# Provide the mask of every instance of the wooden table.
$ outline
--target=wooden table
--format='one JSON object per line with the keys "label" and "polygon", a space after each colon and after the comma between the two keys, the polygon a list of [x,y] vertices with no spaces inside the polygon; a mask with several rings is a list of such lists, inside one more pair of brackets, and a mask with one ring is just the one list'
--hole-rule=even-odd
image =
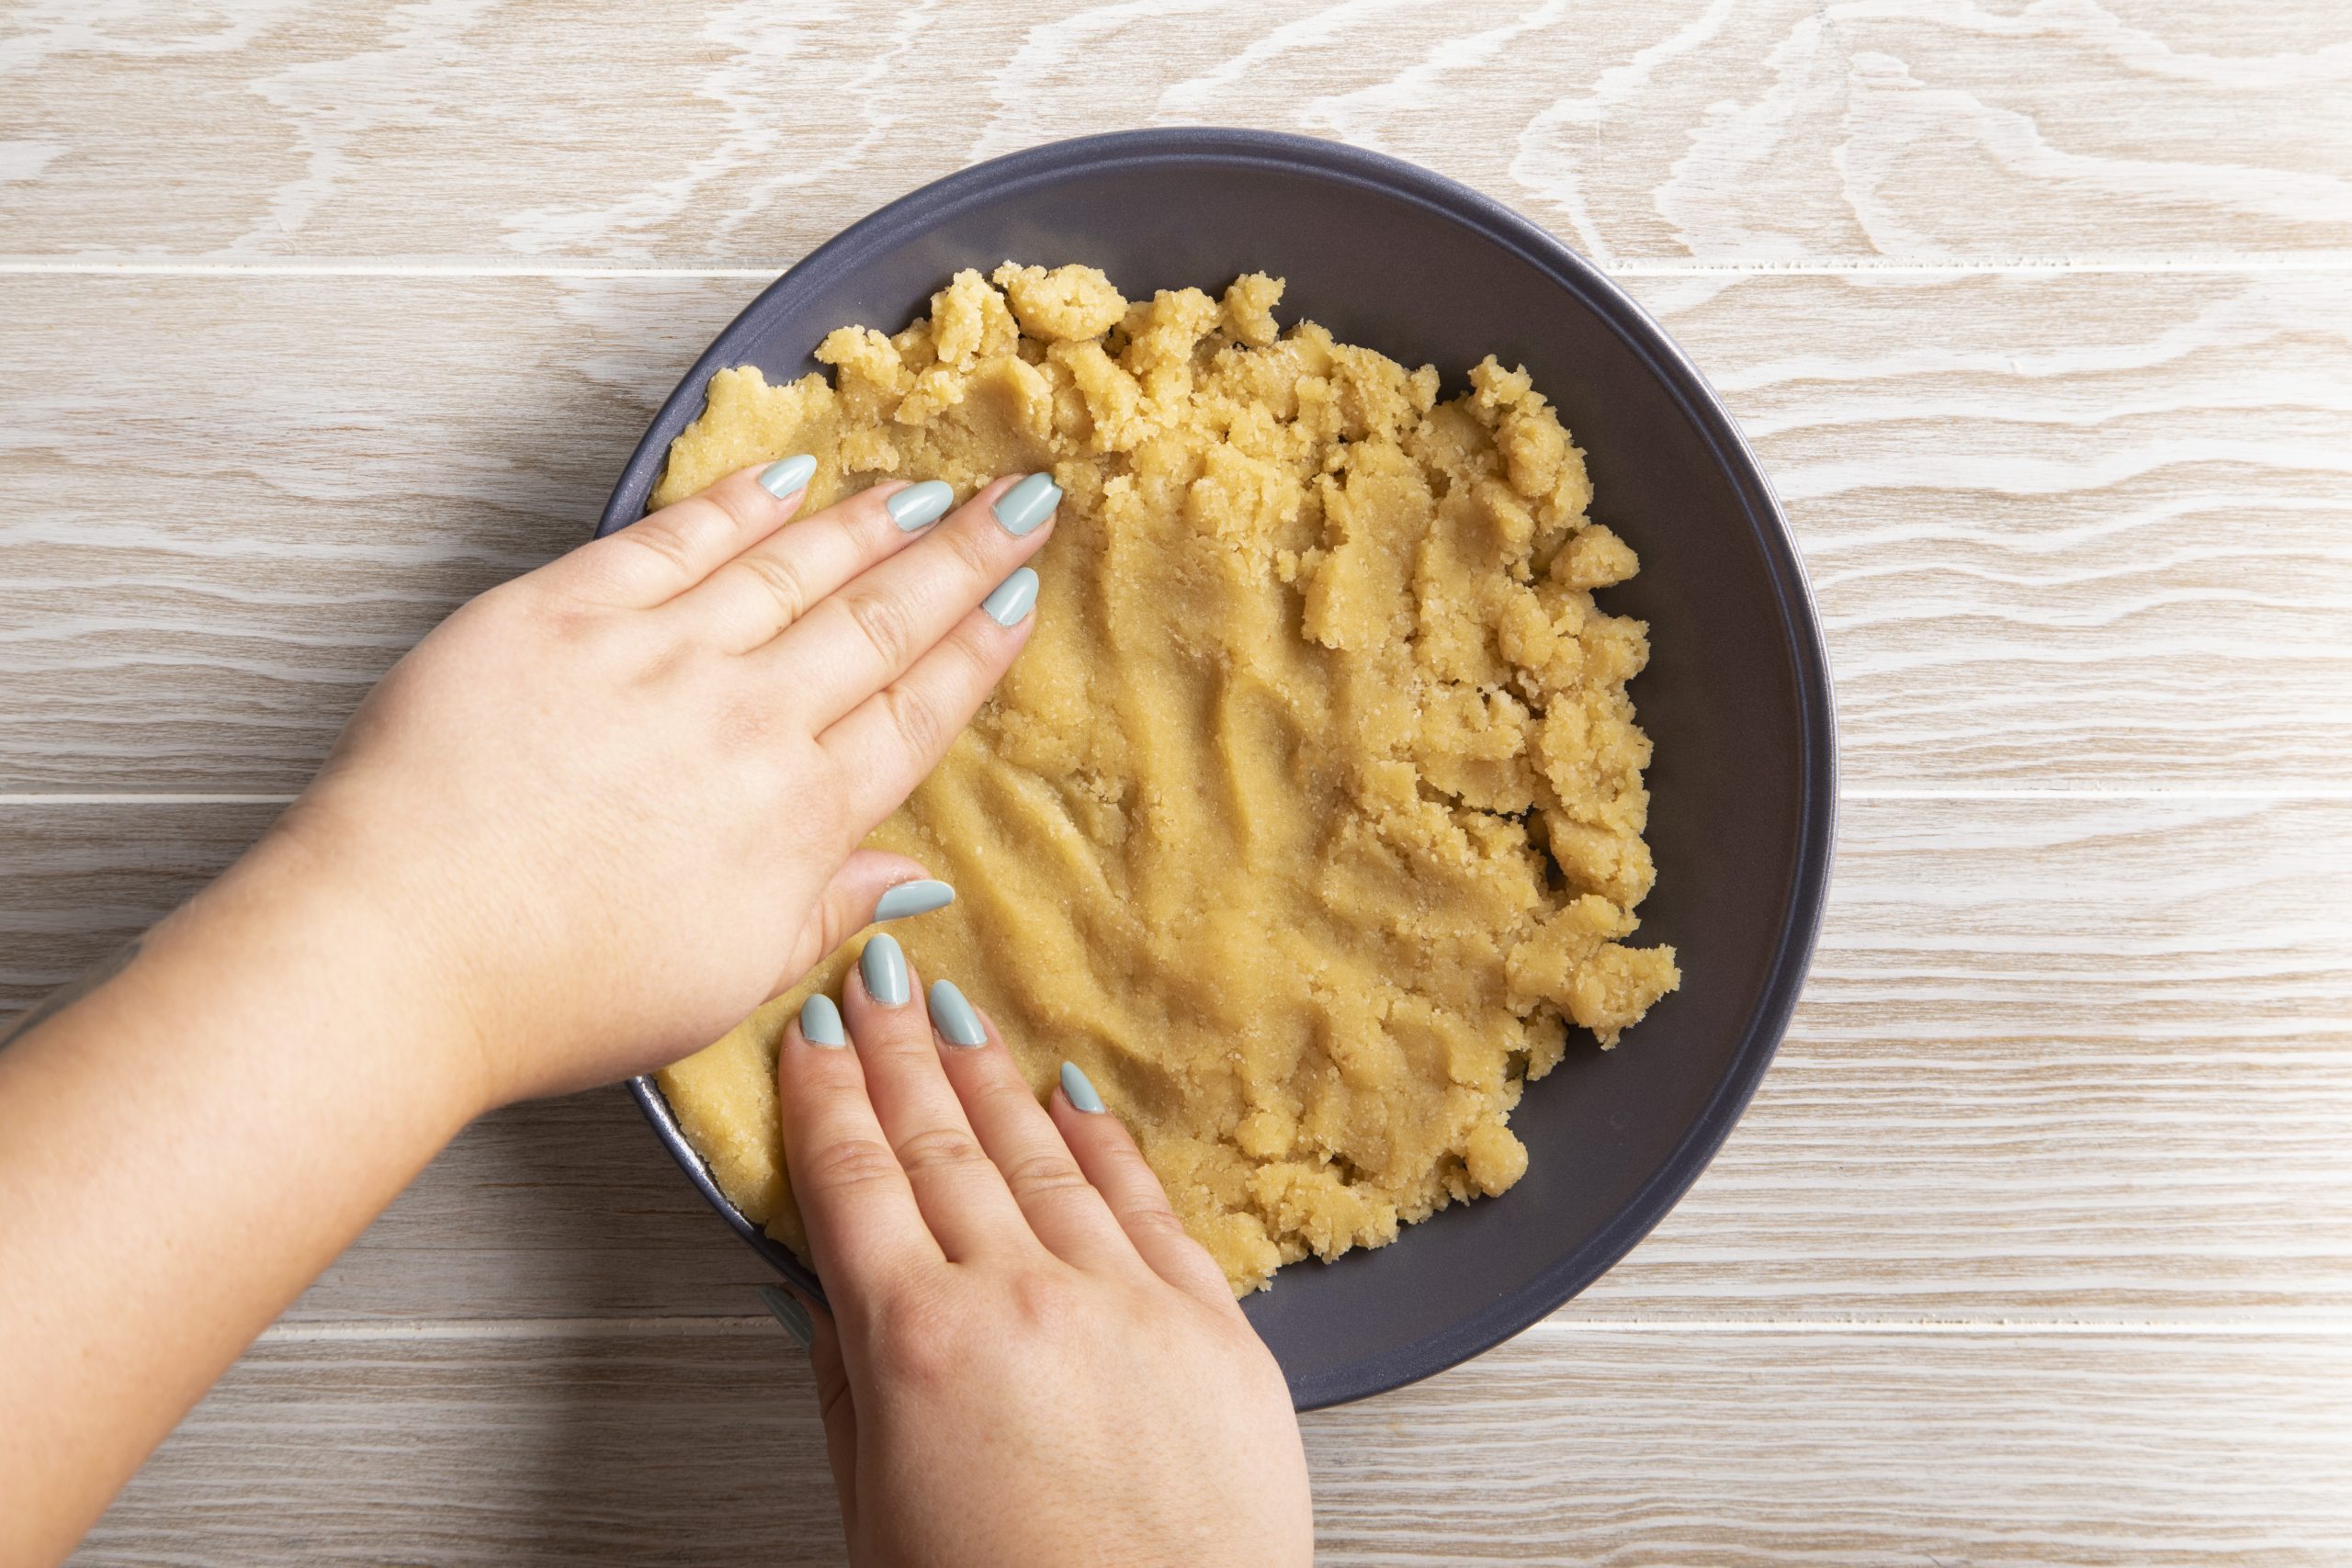
{"label": "wooden table", "polygon": [[[1336,136],[1415,159],[1508,200],[1608,266],[1686,345],[1736,407],[1796,521],[1834,645],[1847,779],[1833,906],[1804,1006],[1751,1112],[1687,1201],[1612,1275],[1520,1341],[1408,1392],[1308,1418],[1327,1562],[1946,1564],[2352,1562],[2352,18],[2339,0],[1768,0],[1768,4],[1200,0],[923,4],[18,4],[0,14],[0,998],[13,1012],[168,908],[250,840],[306,777],[368,684],[451,606],[581,539],[648,414],[699,346],[770,276],[868,209],[973,159],[1131,123],[1227,122]],[[837,1562],[841,1549],[806,1370],[751,1297],[761,1269],[695,1201],[616,1091],[509,1111],[468,1133],[243,1361],[124,1495],[78,1561],[174,1564]]]}

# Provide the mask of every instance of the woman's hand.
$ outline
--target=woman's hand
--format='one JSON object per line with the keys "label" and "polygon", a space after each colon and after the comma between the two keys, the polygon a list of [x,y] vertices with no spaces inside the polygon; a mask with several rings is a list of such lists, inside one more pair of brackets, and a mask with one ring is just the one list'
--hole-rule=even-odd
{"label": "woman's hand", "polygon": [[480,1072],[479,1106],[605,1081],[667,1063],[716,1038],[871,919],[887,888],[925,876],[920,864],[856,848],[942,756],[1027,640],[1035,580],[1009,581],[1048,536],[1057,491],[1046,476],[1000,478],[950,515],[945,484],[883,484],[793,523],[812,464],[801,457],[742,472],[469,603],[403,659],[356,715],[322,774],[264,846],[379,907],[457,1003],[461,1073]]}
{"label": "woman's hand", "polygon": [[852,1560],[865,1568],[1151,1564],[1284,1568],[1311,1561],[1312,1527],[1306,1461],[1284,1381],[1208,1255],[1185,1234],[1131,1138],[1072,1067],[1042,1109],[989,1023],[944,980],[925,998],[894,940],[876,934],[848,987],[845,1022],[828,998],[813,998],[779,1052],[780,1096],[790,1175],[832,1312],[816,1314],[812,1351]]}
{"label": "woman's hand", "polygon": [[360,708],[320,778],[239,864],[148,934],[135,956],[24,1029],[0,1057],[0,1562],[59,1559],[147,1451],[236,1355],[471,1116],[498,1102],[612,1078],[677,1057],[716,1037],[876,914],[877,896],[923,869],[856,846],[935,762],[1024,644],[1035,577],[1023,565],[1046,538],[1058,492],[1045,475],[995,480],[950,517],[944,484],[884,485],[793,523],[812,465],[804,457],[745,472],[481,597],[424,639]]}

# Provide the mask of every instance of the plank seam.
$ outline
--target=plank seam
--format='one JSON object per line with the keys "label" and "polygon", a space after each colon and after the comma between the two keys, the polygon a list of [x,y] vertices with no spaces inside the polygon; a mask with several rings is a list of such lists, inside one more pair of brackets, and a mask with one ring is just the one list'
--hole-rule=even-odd
{"label": "plank seam", "polygon": [[2233,799],[2286,801],[2352,799],[2352,784],[2284,782],[2277,784],[2139,784],[2109,786],[1868,785],[1843,787],[1839,792],[1840,801],[1961,800],[2166,800]]}
{"label": "plank seam", "polygon": [[[2088,275],[2233,275],[2252,273],[2352,273],[2352,252],[2284,255],[2229,254],[2180,257],[1985,257],[1935,260],[1756,261],[1594,260],[1605,272],[1623,277],[1854,276],[1958,276],[1994,274]],[[392,263],[371,261],[209,262],[197,260],[119,262],[0,258],[0,276],[61,276],[537,278],[773,279],[798,258],[768,266],[632,266],[588,264]]]}
{"label": "plank seam", "polygon": [[210,806],[287,805],[298,797],[292,794],[194,794],[142,792],[106,793],[37,792],[0,793],[0,806],[100,805]]}
{"label": "plank seam", "polygon": [[[1546,1320],[1526,1330],[1526,1335],[1626,1334],[1704,1334],[1758,1336],[1816,1336],[2042,1337],[2352,1337],[2352,1316],[2222,1319],[2200,1322],[2154,1320],[1954,1320],[1585,1319]],[[777,1335],[774,1320],[764,1314],[688,1317],[459,1319],[378,1322],[362,1320],[272,1325],[255,1342],[264,1345],[389,1340],[513,1339],[556,1337],[612,1339]]]}
{"label": "plank seam", "polygon": [[[1980,801],[2097,800],[2149,801],[2253,800],[2268,801],[2352,800],[2352,784],[2283,783],[2279,784],[2086,786],[1870,785],[1844,787],[1839,791],[1840,801]],[[0,806],[285,806],[298,798],[295,793],[228,793],[25,791],[0,793]]]}

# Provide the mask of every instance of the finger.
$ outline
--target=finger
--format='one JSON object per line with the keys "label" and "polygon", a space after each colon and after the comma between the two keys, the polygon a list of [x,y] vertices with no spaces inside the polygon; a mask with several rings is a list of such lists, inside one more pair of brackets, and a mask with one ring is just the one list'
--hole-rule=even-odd
{"label": "finger", "polygon": [[814,459],[802,455],[739,470],[695,494],[578,548],[541,570],[549,582],[593,602],[630,608],[650,608],[694,586],[728,560],[782,526],[799,507],[814,468]]}
{"label": "finger", "polygon": [[899,551],[948,511],[954,493],[944,482],[930,480],[913,484],[889,483],[876,486],[773,532],[716,567],[705,579],[662,607],[688,629],[731,652],[743,653],[766,643],[817,604],[873,566]]}
{"label": "finger", "polygon": [[1006,594],[967,616],[964,624],[936,644],[907,672],[832,724],[818,739],[849,784],[854,823],[861,836],[894,810],[937,764],[1017,657],[1034,631],[1035,619],[1029,607],[1037,585],[1034,570],[1023,566],[1005,583]]}
{"label": "finger", "polygon": [[775,991],[781,994],[851,936],[869,925],[928,913],[952,903],[956,893],[948,884],[929,878],[926,868],[908,857],[864,848],[851,852],[820,894],[787,959]]}
{"label": "finger", "polygon": [[811,997],[779,1043],[778,1089],[787,1170],[820,1276],[859,1292],[910,1269],[941,1261],[943,1256],[872,1109],[859,1056],[848,1046],[838,1011],[829,998]]}
{"label": "finger", "polygon": [[800,707],[820,729],[898,677],[960,624],[1043,545],[1060,493],[1047,475],[994,479],[921,540],[861,574],[811,608],[760,653],[788,672]]}
{"label": "finger", "polygon": [[844,1012],[864,1071],[875,1115],[905,1175],[926,1222],[944,1256],[952,1262],[1034,1247],[1036,1241],[1000,1175],[978,1143],[941,1066],[928,1010],[898,942],[887,933],[876,933],[862,951],[856,975],[844,988]]}
{"label": "finger", "polygon": [[940,980],[931,990],[932,1013],[942,1045],[943,1066],[974,1132],[1040,1241],[1050,1250],[1078,1268],[1146,1268],[1109,1206],[1080,1168],[1062,1134],[1041,1105],[991,1022],[946,980]]}
{"label": "finger", "polygon": [[1185,1230],[1169,1202],[1164,1190],[1118,1117],[1109,1113],[1085,1075],[1072,1064],[1064,1063],[1060,1079],[1047,1103],[1050,1113],[1081,1169],[1103,1198],[1140,1255],[1168,1282],[1195,1297],[1238,1314],[1239,1310],[1221,1269]]}

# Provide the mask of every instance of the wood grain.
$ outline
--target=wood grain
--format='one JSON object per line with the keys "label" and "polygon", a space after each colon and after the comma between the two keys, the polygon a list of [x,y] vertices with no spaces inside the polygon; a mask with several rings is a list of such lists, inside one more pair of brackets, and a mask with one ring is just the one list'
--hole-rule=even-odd
{"label": "wood grain", "polygon": [[777,266],[889,198],[975,160],[1046,141],[1131,125],[1227,123],[1340,138],[1421,162],[1515,204],[1598,257],[1738,263],[2342,254],[2352,236],[2352,26],[2334,0],[2178,0],[2164,6],[2064,0],[1994,8],[1965,0],[1677,0],[1650,6],[1520,0],[1466,10],[1441,0],[1199,0],[1170,5],[847,0],[772,13],[707,1],[648,18],[633,8],[371,3],[220,6],[182,17],[159,6],[24,5],[0,35],[0,179],[12,254],[91,263],[188,258],[239,264],[288,257]]}
{"label": "wood grain", "polygon": [[[1649,1239],[1567,1312],[1597,1319],[2179,1323],[2352,1321],[2352,801],[2027,798],[1857,801],[1846,807],[1829,916],[1796,1025],[1740,1127],[1698,1186]],[[504,1111],[465,1134],[305,1296],[290,1317],[313,1322],[734,1315],[747,1310],[757,1261],[702,1206],[616,1090]],[[269,807],[18,804],[0,808],[0,846],[18,874],[0,896],[0,939],[23,967],[6,976],[19,1005],[160,914],[268,820]]]}
{"label": "wood grain", "polygon": [[[1634,287],[1724,389],[1785,500],[1806,552],[1832,644],[1849,785],[2341,784],[2352,758],[2352,295],[2330,274],[2234,276],[2005,275],[1642,278]],[[582,539],[655,402],[756,284],[740,279],[0,277],[0,357],[22,372],[0,395],[0,790],[291,792],[308,776],[350,708],[397,655],[458,602]]]}
{"label": "wood grain", "polygon": [[[983,156],[1125,125],[1223,122],[1377,146],[1470,182],[1615,268],[1724,390],[1790,506],[1833,642],[1849,785],[1830,916],[1811,985],[1778,1065],[1709,1174],[1626,1262],[1544,1326],[1451,1375],[1306,1424],[1329,1564],[2322,1564],[2352,1551],[2352,15],[2335,0],[1667,0],[1656,5],[1420,0],[827,0],[789,7],[226,0],[203,7],[22,0],[0,17],[0,1019],[160,916],[266,825],[309,773],[367,686],[450,607],[580,539],[656,400],[763,278],[883,201]],[[513,1109],[467,1132],[231,1374],[107,1516],[76,1562],[195,1564],[841,1561],[805,1367],[747,1301],[759,1271],[611,1092]]]}
{"label": "wood grain", "polygon": [[[1549,1326],[1414,1390],[1306,1418],[1325,1565],[1608,1562],[1626,1568],[1780,1563],[2131,1566],[2335,1563],[2352,1550],[2352,1407],[2338,1393],[2352,1372],[2352,1343],[2338,1337],[1607,1332]],[[81,1564],[429,1562],[444,1567],[605,1562],[840,1563],[843,1555],[808,1367],[772,1324],[737,1320],[696,1332],[462,1340],[411,1336],[267,1339],[232,1371],[127,1491],[74,1561]]]}
{"label": "wood grain", "polygon": [[0,863],[7,871],[0,885],[0,1019],[13,1020],[55,988],[94,965],[162,918],[230,863],[264,830],[277,812],[271,807],[103,805],[0,802]]}
{"label": "wood grain", "polygon": [[[98,285],[74,278],[0,278],[9,363],[40,369],[0,394],[10,435],[0,454],[0,636],[11,672],[0,705],[2,788],[292,790],[309,777],[350,709],[393,660],[456,604],[587,537],[617,468],[660,398],[728,312],[727,293],[700,284],[635,280],[615,291],[536,283],[222,278]],[[94,307],[102,319],[67,337],[45,325]]]}

